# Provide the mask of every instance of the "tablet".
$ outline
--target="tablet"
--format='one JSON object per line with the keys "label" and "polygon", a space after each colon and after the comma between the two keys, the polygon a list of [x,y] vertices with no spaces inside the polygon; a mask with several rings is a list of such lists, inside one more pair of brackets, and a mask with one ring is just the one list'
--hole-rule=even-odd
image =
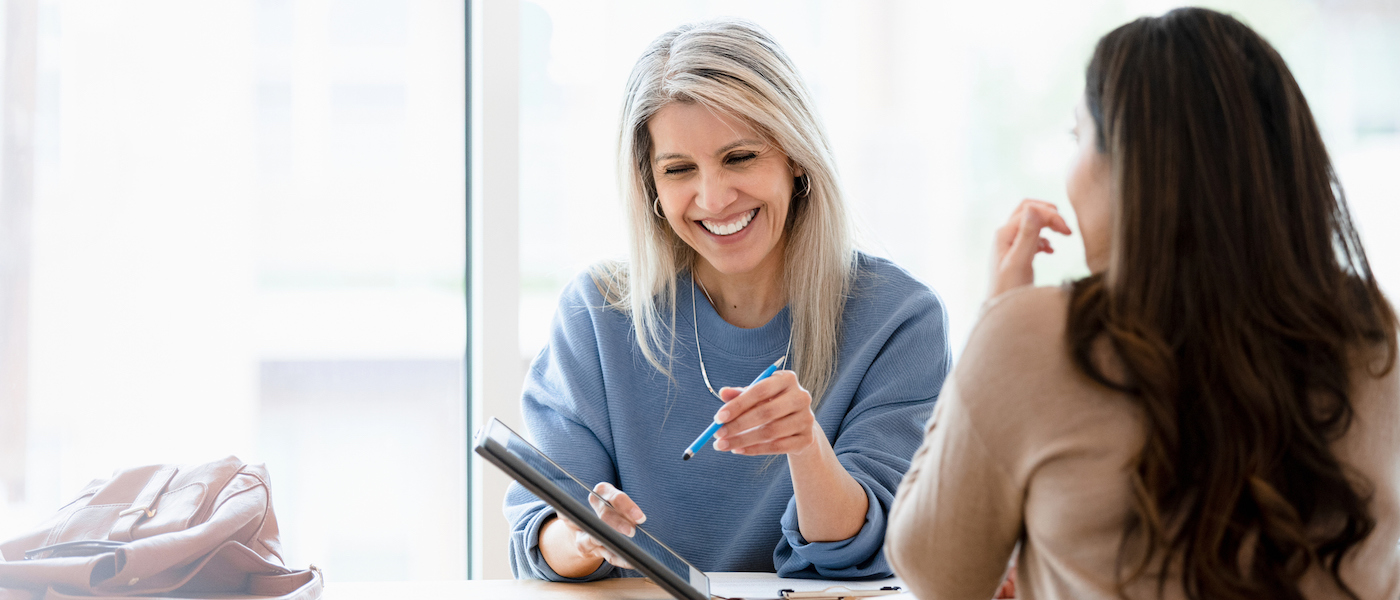
{"label": "tablet", "polygon": [[528,490],[597,539],[606,548],[630,562],[633,567],[674,597],[683,600],[710,600],[709,581],[705,574],[686,561],[640,526],[635,527],[638,535],[630,538],[615,530],[599,518],[587,502],[592,486],[574,477],[497,419],[493,418],[476,435],[474,450],[489,462],[501,469]]}

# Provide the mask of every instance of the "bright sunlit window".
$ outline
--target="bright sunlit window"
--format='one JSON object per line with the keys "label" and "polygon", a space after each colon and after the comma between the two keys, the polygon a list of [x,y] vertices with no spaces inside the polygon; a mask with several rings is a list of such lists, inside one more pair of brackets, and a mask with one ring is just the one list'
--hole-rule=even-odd
{"label": "bright sunlit window", "polygon": [[6,3],[4,231],[26,233],[3,241],[6,260],[0,374],[24,373],[27,384],[8,378],[0,392],[0,540],[38,524],[86,484],[119,468],[162,462],[202,462],[231,454],[268,466],[288,564],[300,568],[315,563],[340,581],[462,578],[465,574],[465,435],[463,395],[465,208],[464,6],[451,0],[259,0],[208,2],[32,0]]}

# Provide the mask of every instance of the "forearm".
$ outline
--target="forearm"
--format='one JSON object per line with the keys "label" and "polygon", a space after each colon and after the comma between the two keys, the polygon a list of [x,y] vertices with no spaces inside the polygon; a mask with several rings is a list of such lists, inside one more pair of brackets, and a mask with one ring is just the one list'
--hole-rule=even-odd
{"label": "forearm", "polygon": [[574,532],[558,517],[551,517],[540,529],[539,549],[544,560],[555,573],[566,578],[582,578],[595,572],[601,565],[603,561],[599,558],[581,555],[573,538]]}
{"label": "forearm", "polygon": [[865,489],[856,481],[839,461],[831,445],[818,428],[812,446],[803,452],[787,454],[795,494],[800,534],[809,542],[831,542],[844,540],[853,537],[862,529],[870,505]]}

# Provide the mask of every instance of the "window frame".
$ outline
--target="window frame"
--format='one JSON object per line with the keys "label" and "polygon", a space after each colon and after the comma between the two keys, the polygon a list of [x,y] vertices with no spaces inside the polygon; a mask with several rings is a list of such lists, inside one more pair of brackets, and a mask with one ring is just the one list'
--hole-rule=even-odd
{"label": "window frame", "polygon": [[468,579],[512,579],[508,552],[504,551],[511,533],[501,508],[510,478],[495,468],[488,468],[471,451],[475,426],[495,417],[515,429],[523,427],[518,401],[526,367],[518,354],[519,306],[519,111],[520,2],[516,0],[472,0],[466,8],[467,97],[467,266],[466,281],[468,346],[465,352],[464,384],[467,404]]}

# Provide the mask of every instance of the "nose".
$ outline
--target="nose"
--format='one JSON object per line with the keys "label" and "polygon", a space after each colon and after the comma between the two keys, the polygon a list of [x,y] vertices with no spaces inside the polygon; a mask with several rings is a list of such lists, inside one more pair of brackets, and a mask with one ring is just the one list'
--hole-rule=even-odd
{"label": "nose", "polygon": [[720,215],[726,207],[738,200],[738,191],[726,179],[721,172],[711,171],[707,173],[702,172],[695,205],[712,214]]}

